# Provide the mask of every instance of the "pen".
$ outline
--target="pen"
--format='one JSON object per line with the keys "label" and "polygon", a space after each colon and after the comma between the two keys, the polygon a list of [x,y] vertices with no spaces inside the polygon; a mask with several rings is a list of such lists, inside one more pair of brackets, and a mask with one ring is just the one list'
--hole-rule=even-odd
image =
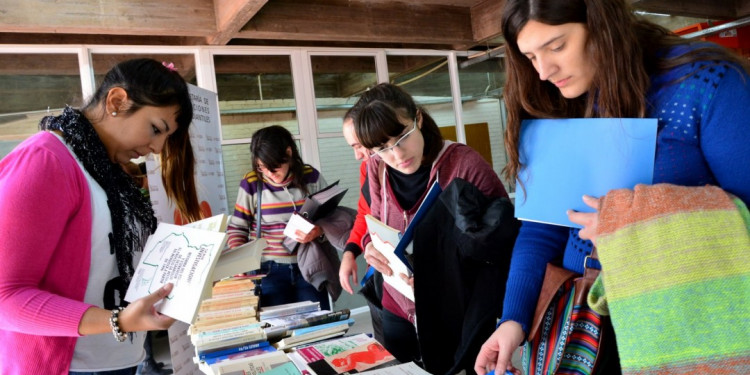
{"label": "pen", "polygon": [[[511,371],[507,370],[502,374],[505,375],[514,375]],[[485,374],[488,375],[495,375],[495,370],[492,370]]]}

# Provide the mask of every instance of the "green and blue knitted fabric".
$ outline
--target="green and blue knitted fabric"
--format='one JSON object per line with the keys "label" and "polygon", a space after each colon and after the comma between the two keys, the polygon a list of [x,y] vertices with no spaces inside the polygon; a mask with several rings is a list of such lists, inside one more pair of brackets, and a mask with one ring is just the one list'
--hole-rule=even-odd
{"label": "green and blue knitted fabric", "polygon": [[603,271],[600,276],[606,291],[606,301],[615,331],[623,374],[750,374],[750,239],[747,208],[718,187],[686,187],[664,184],[650,186],[640,185],[633,190],[615,190],[601,198],[597,246]]}

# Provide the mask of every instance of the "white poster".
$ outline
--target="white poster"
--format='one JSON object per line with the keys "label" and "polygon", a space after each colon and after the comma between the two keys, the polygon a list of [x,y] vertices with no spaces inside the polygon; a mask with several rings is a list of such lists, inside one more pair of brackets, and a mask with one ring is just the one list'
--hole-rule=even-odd
{"label": "white poster", "polygon": [[[221,213],[228,214],[220,135],[221,129],[217,94],[208,90],[189,84],[189,90],[193,104],[193,119],[190,129],[190,137],[196,162],[195,178],[198,197],[204,217],[210,217]],[[173,203],[169,202],[163,188],[160,164],[152,153],[146,158],[150,198],[158,221],[177,224],[184,224]]]}
{"label": "white poster", "polygon": [[[204,217],[210,217],[221,213],[228,214],[220,136],[221,128],[217,93],[189,84],[188,85],[193,105],[193,119],[190,129],[190,137],[196,162],[195,178],[198,197]],[[202,373],[193,361],[195,350],[186,331],[188,325],[178,321],[168,330],[173,369],[175,375],[196,375]],[[177,213],[173,203],[168,201],[161,179],[161,167],[155,156],[151,154],[146,159],[150,198],[158,221],[177,224],[185,224]]]}

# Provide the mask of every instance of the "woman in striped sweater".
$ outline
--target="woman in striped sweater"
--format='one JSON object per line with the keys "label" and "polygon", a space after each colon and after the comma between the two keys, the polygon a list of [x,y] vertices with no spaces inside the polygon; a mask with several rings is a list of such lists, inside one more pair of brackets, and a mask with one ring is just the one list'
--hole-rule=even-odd
{"label": "woman in striped sweater", "polygon": [[[308,195],[316,192],[327,185],[318,170],[309,165],[303,163],[292,134],[282,126],[274,125],[259,130],[254,133],[251,140],[251,148],[253,169],[245,175],[240,184],[234,213],[230,218],[227,231],[229,246],[233,248],[256,239],[258,221],[256,217],[258,195],[261,199],[260,216],[260,234],[268,243],[262,254],[260,273],[267,274],[262,280],[260,306],[270,306],[308,300],[320,302],[322,310],[330,308],[326,291],[319,291],[303,279],[297,264],[297,252],[289,252],[281,245],[284,238],[283,232],[292,214],[299,210]],[[320,237],[324,233],[319,226],[315,226],[307,235],[298,231],[298,242],[307,243]]]}

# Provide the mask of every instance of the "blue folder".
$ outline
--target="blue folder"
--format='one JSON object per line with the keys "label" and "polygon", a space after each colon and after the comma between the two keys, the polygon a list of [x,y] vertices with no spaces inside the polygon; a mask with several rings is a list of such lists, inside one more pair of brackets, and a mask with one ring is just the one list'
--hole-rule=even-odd
{"label": "blue folder", "polygon": [[653,179],[657,126],[657,119],[605,118],[590,119],[540,119],[522,121],[519,150],[522,167],[519,173],[516,186],[515,213],[517,219],[580,228],[580,226],[569,221],[566,213],[568,209],[584,212],[594,212],[581,200],[584,194],[596,197],[602,196],[612,189],[627,188],[631,189],[638,184],[651,184]]}

